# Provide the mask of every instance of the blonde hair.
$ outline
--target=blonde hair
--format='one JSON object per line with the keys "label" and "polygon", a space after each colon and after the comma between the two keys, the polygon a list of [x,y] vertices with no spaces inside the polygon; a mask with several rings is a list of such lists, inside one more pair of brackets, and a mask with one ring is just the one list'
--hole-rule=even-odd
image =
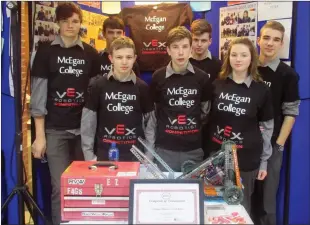
{"label": "blonde hair", "polygon": [[112,42],[109,49],[109,54],[113,55],[112,54],[114,50],[118,50],[124,48],[131,48],[133,49],[135,54],[136,54],[136,51],[134,42],[130,38],[125,36],[121,36],[112,41]]}
{"label": "blonde hair", "polygon": [[182,26],[178,26],[170,30],[167,37],[167,45],[169,48],[171,44],[176,41],[179,41],[183,39],[188,38],[191,46],[192,42],[192,37],[190,32],[186,27]]}
{"label": "blonde hair", "polygon": [[257,68],[258,64],[258,55],[255,47],[251,40],[245,37],[239,37],[241,38],[237,38],[232,41],[231,42],[229,46],[228,52],[225,57],[219,77],[219,79],[226,79],[232,72],[232,68],[230,62],[230,57],[232,46],[237,44],[241,44],[246,45],[249,49],[251,56],[251,62],[248,69],[248,74],[251,75],[254,81],[259,82],[263,81],[261,76],[258,72]]}
{"label": "blonde hair", "polygon": [[279,22],[271,20],[272,21],[268,21],[260,30],[260,38],[262,34],[264,29],[269,28],[275,30],[276,30],[282,33],[282,41],[284,36],[285,30],[285,29],[283,25]]}

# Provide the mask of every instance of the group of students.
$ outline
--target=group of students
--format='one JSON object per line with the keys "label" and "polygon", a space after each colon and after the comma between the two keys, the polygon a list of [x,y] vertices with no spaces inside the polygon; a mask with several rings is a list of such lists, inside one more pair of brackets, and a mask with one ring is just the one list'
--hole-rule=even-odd
{"label": "group of students", "polygon": [[108,150],[113,141],[119,146],[119,161],[137,161],[130,151],[132,144],[137,144],[137,138],[141,136],[147,141],[173,170],[181,171],[183,163],[189,160],[199,163],[214,152],[219,150],[223,141],[230,140],[235,142],[238,149],[237,153],[244,192],[243,206],[251,213],[251,200],[256,180],[261,181],[264,190],[261,205],[262,212],[259,219],[260,224],[276,224],[276,196],[284,146],[293,126],[299,107],[298,76],[294,70],[279,60],[278,54],[283,44],[284,28],[279,22],[269,21],[262,27],[258,41],[260,53],[258,58],[256,48],[248,38],[236,38],[230,44],[227,55],[222,63],[212,55],[208,49],[212,41],[212,27],[205,19],[194,20],[189,31],[186,27],[177,27],[170,30],[166,40],[167,52],[171,58],[168,65],[155,71],[149,86],[139,76],[139,67],[136,61],[135,45],[131,39],[124,36],[124,22],[116,17],[105,19],[103,26],[103,34],[107,42],[107,48],[98,54],[95,49],[80,40],[79,33],[82,20],[82,12],[75,3],[65,2],[56,8],[56,19],[60,28],[59,35],[51,44],[40,46],[36,54],[32,68],[31,114],[35,122],[36,137],[32,147],[34,157],[40,159],[46,154],[51,175],[52,191],[52,217],[54,224],[60,224],[60,176],[73,160],[108,160]]}

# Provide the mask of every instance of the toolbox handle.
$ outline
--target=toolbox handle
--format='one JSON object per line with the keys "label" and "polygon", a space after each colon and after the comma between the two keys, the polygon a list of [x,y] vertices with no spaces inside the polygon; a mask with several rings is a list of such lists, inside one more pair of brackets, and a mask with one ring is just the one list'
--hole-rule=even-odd
{"label": "toolbox handle", "polygon": [[109,169],[118,169],[118,166],[115,164],[111,162],[98,162],[94,164],[89,166],[88,168],[94,170],[95,170],[99,167],[109,167]]}

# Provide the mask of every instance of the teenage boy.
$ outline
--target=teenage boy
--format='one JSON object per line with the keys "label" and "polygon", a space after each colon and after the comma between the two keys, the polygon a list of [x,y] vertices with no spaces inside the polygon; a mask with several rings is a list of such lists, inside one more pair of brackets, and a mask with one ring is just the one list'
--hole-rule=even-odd
{"label": "teenage boy", "polygon": [[61,220],[60,211],[60,178],[62,173],[70,164],[74,160],[83,160],[80,138],[80,126],[81,116],[88,84],[90,78],[96,75],[96,61],[98,57],[97,51],[87,44],[81,41],[79,35],[82,19],[82,11],[75,3],[67,2],[59,5],[56,9],[56,17],[60,30],[60,35],[50,44],[42,45],[37,51],[31,73],[32,77],[31,110],[31,114],[34,118],[36,134],[35,140],[32,146],[33,156],[36,158],[41,159],[46,152],[51,177],[52,191],[51,199],[52,203],[52,218],[54,224],[59,224]]}
{"label": "teenage boy", "polygon": [[208,49],[212,42],[212,26],[204,19],[198,19],[193,21],[190,28],[192,36],[193,43],[192,44],[192,53],[190,59],[190,63],[195,66],[207,73],[209,77],[211,82],[212,82],[217,78],[219,73],[221,69],[222,64],[220,60],[215,57],[211,55],[211,53]]}
{"label": "teenage boy", "polygon": [[[220,60],[215,57],[211,55],[211,53],[208,49],[212,42],[212,26],[204,19],[198,19],[193,21],[190,28],[192,36],[193,41],[192,46],[192,53],[190,59],[190,63],[195,66],[207,73],[210,79],[210,82],[213,82],[218,76],[220,72],[222,64]],[[208,152],[206,147],[207,143],[208,129],[208,125],[207,121],[203,126],[202,131],[202,147],[205,153],[204,157],[206,158],[208,156]]]}
{"label": "teenage boy", "polygon": [[[115,16],[114,17],[110,17],[103,21],[103,34],[106,40],[106,48],[102,51],[99,53],[100,57],[100,66],[101,74],[103,75],[107,75],[111,69],[112,68],[112,64],[109,58],[109,49],[111,44],[113,40],[117,38],[125,35],[125,26],[123,20]],[[140,76],[140,72],[139,67],[136,61],[135,62],[133,68],[135,75],[139,77]]]}
{"label": "teenage boy", "polygon": [[191,51],[192,39],[191,33],[183,26],[179,26],[169,31],[167,39],[167,51],[171,58],[171,62],[166,66],[154,72],[150,86],[151,94],[156,106],[156,117],[150,117],[154,120],[154,134],[153,139],[149,139],[149,144],[154,145],[154,141],[158,153],[174,171],[181,171],[185,162],[190,160],[196,163],[202,162],[204,154],[201,148],[201,133],[202,115],[204,118],[207,112],[208,105],[207,101],[211,99],[211,83],[206,73],[191,64],[189,61]]}
{"label": "teenage boy", "polygon": [[[149,94],[149,90],[147,84],[135,75],[132,69],[136,58],[135,46],[133,42],[130,38],[124,36],[116,39],[111,43],[110,47],[109,58],[114,65],[112,70],[106,75],[97,77],[95,82],[92,83],[88,100],[83,110],[81,126],[82,144],[85,160],[108,160],[108,151],[112,143],[115,142],[119,150],[119,161],[132,161],[136,159],[130,151],[131,146],[137,143],[138,136],[145,137],[149,119],[151,112],[154,111],[154,105]],[[97,150],[95,156],[94,145],[95,137],[97,137]]]}
{"label": "teenage boy", "polygon": [[260,218],[263,225],[276,224],[276,199],[280,176],[284,146],[295,122],[295,118],[299,113],[299,108],[300,100],[298,86],[299,75],[291,67],[280,61],[278,55],[283,45],[283,40],[285,29],[281,23],[274,21],[269,21],[261,28],[258,40],[258,44],[260,47],[260,53],[259,58],[260,64],[259,71],[262,76],[264,81],[271,89],[273,98],[274,118],[274,130],[272,140],[273,148],[273,152],[268,164],[268,175],[264,181],[263,194],[263,202],[264,216]]}

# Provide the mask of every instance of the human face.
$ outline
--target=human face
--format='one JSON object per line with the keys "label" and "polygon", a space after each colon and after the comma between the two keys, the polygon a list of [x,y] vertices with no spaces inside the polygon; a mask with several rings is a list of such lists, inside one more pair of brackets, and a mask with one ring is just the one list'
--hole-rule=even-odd
{"label": "human face", "polygon": [[76,38],[78,35],[80,30],[81,24],[80,18],[79,18],[78,14],[74,13],[73,14],[71,17],[59,21],[58,24],[60,28],[60,35],[69,38]]}
{"label": "human face", "polygon": [[283,45],[283,35],[280,31],[269,28],[264,28],[262,31],[261,35],[262,36],[258,37],[258,44],[260,47],[260,54],[264,55],[267,58],[276,58]]}
{"label": "human face", "polygon": [[204,33],[200,35],[196,35],[194,34],[192,35],[193,41],[192,45],[193,53],[200,56],[202,55],[206,55],[209,47],[211,45],[212,39],[210,37],[209,33]]}
{"label": "human face", "polygon": [[113,65],[113,71],[115,76],[121,80],[123,78],[127,76],[131,73],[133,66],[134,63],[136,59],[136,55],[134,54],[134,50],[131,48],[120,48],[122,49],[114,50],[113,51],[112,55],[109,55],[109,58]]}
{"label": "human face", "polygon": [[231,49],[230,56],[229,54],[230,64],[234,73],[238,73],[238,74],[242,73],[247,72],[251,62],[251,54],[249,49],[248,46],[247,46],[243,44],[234,44]]}
{"label": "human face", "polygon": [[118,29],[106,28],[105,31],[104,35],[106,39],[108,47],[109,45],[110,47],[110,45],[114,39],[118,38],[119,37],[124,35],[124,31],[122,29]]}
{"label": "human face", "polygon": [[192,48],[191,47],[190,42],[188,38],[185,38],[178,41],[176,41],[170,44],[171,45],[167,47],[167,51],[170,56],[172,61],[172,65],[176,70],[183,69],[186,67],[189,60],[189,58],[191,51]]}

